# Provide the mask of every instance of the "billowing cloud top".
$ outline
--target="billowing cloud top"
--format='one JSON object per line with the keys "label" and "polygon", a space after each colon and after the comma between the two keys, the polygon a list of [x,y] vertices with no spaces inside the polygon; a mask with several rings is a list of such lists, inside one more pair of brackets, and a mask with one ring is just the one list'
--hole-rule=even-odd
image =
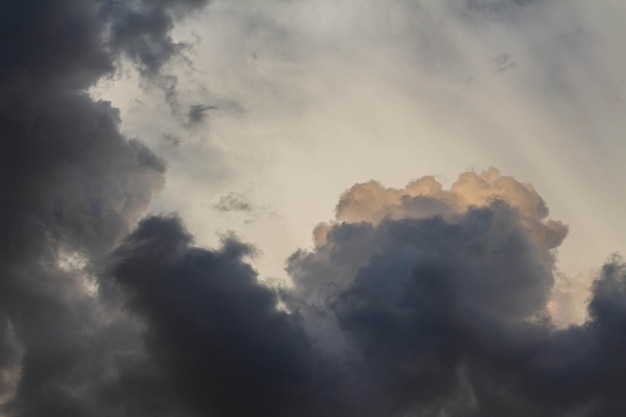
{"label": "billowing cloud top", "polygon": [[[501,176],[497,169],[491,168],[480,174],[469,172],[462,174],[449,190],[443,190],[442,185],[432,177],[425,177],[409,183],[403,190],[386,188],[373,181],[363,184],[357,184],[344,194],[337,206],[337,220],[355,223],[364,221],[376,224],[384,218],[425,218],[439,215],[449,219],[455,215],[465,212],[471,207],[484,206],[496,201],[503,201],[516,210],[537,243],[547,249],[551,249],[560,245],[567,233],[567,229],[561,222],[549,220],[544,222],[549,213],[545,203],[530,184],[523,184],[508,176]],[[320,229],[316,235],[320,240],[325,237]]]}
{"label": "billowing cloud top", "polygon": [[[317,247],[314,253],[299,252],[290,259],[289,269],[297,284],[320,295],[339,285],[350,283],[361,269],[381,250],[394,256],[405,257],[409,269],[414,262],[434,262],[453,265],[453,259],[462,262],[463,276],[471,272],[478,257],[483,257],[477,276],[483,275],[487,264],[494,276],[489,282],[503,286],[491,289],[497,293],[511,291],[504,304],[509,308],[514,308],[513,298],[520,297],[520,312],[526,309],[521,306],[529,300],[522,300],[525,289],[538,290],[535,308],[544,302],[553,283],[552,272],[554,259],[553,250],[566,237],[567,227],[558,221],[547,220],[548,209],[545,203],[530,185],[520,183],[511,177],[502,177],[496,169],[492,168],[478,175],[472,172],[463,173],[449,190],[443,190],[442,185],[432,177],[421,178],[408,184],[404,190],[388,189],[373,181],[356,185],[342,195],[336,210],[337,222],[331,225],[322,223],[313,231]],[[459,278],[461,284],[468,283],[486,301],[503,302],[498,297],[494,297],[489,288],[478,285],[469,278]],[[396,233],[405,227],[407,235],[415,235],[414,239],[396,241]],[[531,309],[523,314],[537,314],[539,310]],[[538,279],[534,288],[531,282],[534,278]],[[525,268],[538,268],[529,271]]]}

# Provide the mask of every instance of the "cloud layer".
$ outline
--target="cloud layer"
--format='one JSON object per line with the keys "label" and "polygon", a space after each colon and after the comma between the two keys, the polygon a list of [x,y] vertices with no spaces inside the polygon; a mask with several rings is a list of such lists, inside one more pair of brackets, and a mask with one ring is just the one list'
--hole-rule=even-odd
{"label": "cloud layer", "polygon": [[[278,289],[263,284],[249,262],[256,249],[228,235],[215,251],[196,246],[178,216],[145,215],[153,196],[162,188],[167,164],[144,145],[120,133],[120,113],[109,102],[93,100],[86,92],[99,80],[114,75],[123,59],[135,65],[143,82],[165,90],[167,100],[176,112],[176,78],[163,69],[189,45],[172,40],[174,22],[205,7],[207,0],[51,1],[8,1],[0,18],[0,135],[0,360],[0,415],[13,417],[68,416],[371,416],[622,416],[626,410],[622,389],[626,383],[626,263],[617,256],[610,258],[593,285],[586,323],[562,329],[553,324],[549,307],[555,280],[555,252],[567,233],[567,226],[549,219],[547,205],[532,187],[493,171],[462,174],[448,191],[430,176],[413,182],[403,189],[388,189],[375,182],[354,185],[338,201],[336,221],[315,228],[316,248],[294,252],[286,266],[294,285]],[[481,10],[496,14],[538,2],[468,1],[462,11]],[[189,126],[202,124],[213,105],[192,105],[185,121]],[[246,211],[251,205],[229,193],[214,208]],[[509,57],[499,56],[496,71],[514,69]]]}

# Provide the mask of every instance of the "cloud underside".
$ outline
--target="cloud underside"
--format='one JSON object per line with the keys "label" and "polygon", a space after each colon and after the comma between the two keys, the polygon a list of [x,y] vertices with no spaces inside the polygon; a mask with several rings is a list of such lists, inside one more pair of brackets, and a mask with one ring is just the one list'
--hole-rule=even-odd
{"label": "cloud underside", "polygon": [[[150,385],[162,387],[160,398],[167,398],[193,415],[336,415],[513,416],[620,415],[625,407],[620,392],[624,380],[622,327],[626,326],[626,265],[617,257],[611,258],[594,284],[586,324],[555,328],[547,308],[554,282],[553,249],[534,233],[538,227],[550,228],[543,201],[533,192],[527,197],[539,203],[541,219],[531,227],[526,216],[502,197],[479,206],[472,205],[456,214],[386,217],[377,222],[344,220],[328,226],[325,240],[312,251],[298,251],[289,259],[288,268],[294,285],[276,291],[260,283],[245,258],[253,249],[230,237],[217,252],[196,248],[178,218],[154,217],[144,220],[113,254],[106,277],[125,301],[129,312],[140,318],[145,326],[143,334],[146,355],[156,374]],[[464,174],[486,182],[489,175]],[[341,200],[348,206],[352,189]],[[521,185],[509,177],[505,181]]]}
{"label": "cloud underside", "polygon": [[[586,324],[557,329],[548,309],[554,286],[555,251],[568,233],[565,224],[549,219],[547,205],[531,186],[493,171],[463,174],[448,191],[430,176],[413,182],[404,189],[388,189],[375,182],[354,185],[338,201],[335,220],[314,229],[315,249],[295,252],[286,262],[293,286],[275,289],[261,283],[247,260],[256,250],[228,236],[217,251],[197,247],[177,216],[144,217],[151,200],[164,184],[166,164],[146,146],[119,133],[120,114],[110,103],[93,100],[85,91],[100,79],[114,74],[121,58],[132,62],[146,82],[162,83],[162,66],[187,47],[172,40],[171,31],[177,20],[206,6],[207,0],[51,1],[8,1],[0,18],[0,133],[0,415],[16,417],[69,416],[388,416],[623,416],[626,408],[622,390],[626,383],[626,265],[618,256],[610,259],[593,285]],[[250,211],[250,204],[230,193],[214,207],[219,211]],[[187,124],[200,125],[214,107],[203,104],[189,108]],[[467,2],[497,12],[499,2]],[[518,8],[526,1],[500,2]]]}

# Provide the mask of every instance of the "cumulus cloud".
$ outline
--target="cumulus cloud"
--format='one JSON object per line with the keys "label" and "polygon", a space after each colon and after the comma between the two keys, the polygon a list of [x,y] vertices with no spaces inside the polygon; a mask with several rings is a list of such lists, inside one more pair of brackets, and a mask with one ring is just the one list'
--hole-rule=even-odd
{"label": "cumulus cloud", "polygon": [[483,206],[495,201],[503,201],[518,211],[522,219],[540,245],[549,250],[559,246],[567,234],[567,227],[560,222],[549,220],[545,221],[549,214],[546,204],[530,184],[523,184],[508,176],[501,176],[497,169],[491,168],[480,174],[469,172],[462,174],[449,190],[443,190],[442,185],[432,177],[424,177],[411,182],[403,189],[386,188],[374,181],[353,186],[350,190],[343,194],[337,206],[337,220],[354,223],[364,221],[377,224],[384,218],[401,218],[405,217],[418,218],[439,215],[449,218],[454,214],[462,213],[472,206]]}
{"label": "cumulus cloud", "polygon": [[[386,188],[374,181],[355,185],[342,195],[336,209],[336,222],[329,224],[319,224],[314,231],[316,250],[312,252],[298,251],[290,257],[287,268],[294,282],[297,302],[308,299],[310,305],[327,304],[329,298],[348,288],[374,258],[385,264],[388,257],[391,263],[383,268],[396,268],[399,275],[410,273],[411,269],[422,263],[444,266],[460,280],[451,287],[468,286],[463,294],[475,293],[483,301],[473,300],[472,304],[484,306],[494,303],[492,314],[501,318],[511,317],[519,320],[546,313],[545,307],[553,285],[554,250],[567,234],[567,227],[560,222],[547,219],[549,209],[531,185],[520,183],[511,177],[501,176],[496,169],[492,168],[480,174],[465,172],[447,191],[432,177],[425,177],[411,182],[403,189]],[[497,311],[499,302],[507,311]],[[477,276],[476,280],[462,276]]]}
{"label": "cumulus cloud", "polygon": [[624,325],[621,316],[624,269],[621,259],[612,257],[594,285],[587,323],[558,329],[551,319],[549,305],[555,281],[554,251],[568,230],[561,223],[548,220],[548,207],[532,187],[491,169],[480,174],[464,173],[447,191],[430,176],[410,183],[404,190],[387,189],[374,182],[355,185],[340,197],[335,223],[317,226],[317,248],[292,254],[287,266],[295,284],[284,293],[287,305],[303,317],[306,330],[330,355],[351,357],[350,366],[359,381],[355,389],[362,391],[372,415],[476,416],[517,415],[563,416],[604,414],[617,415],[624,405],[613,390],[620,384],[617,371],[602,351],[616,355],[623,346],[619,335],[609,336],[611,330]]}

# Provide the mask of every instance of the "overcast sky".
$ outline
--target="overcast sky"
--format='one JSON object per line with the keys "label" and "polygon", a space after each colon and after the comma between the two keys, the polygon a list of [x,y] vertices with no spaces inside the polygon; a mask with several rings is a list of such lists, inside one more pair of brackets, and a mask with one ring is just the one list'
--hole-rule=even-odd
{"label": "overcast sky", "polygon": [[0,17],[0,417],[410,417],[623,417],[626,413],[626,261],[617,252],[626,250],[624,139],[626,79],[626,3],[615,0],[262,0],[7,0]]}

